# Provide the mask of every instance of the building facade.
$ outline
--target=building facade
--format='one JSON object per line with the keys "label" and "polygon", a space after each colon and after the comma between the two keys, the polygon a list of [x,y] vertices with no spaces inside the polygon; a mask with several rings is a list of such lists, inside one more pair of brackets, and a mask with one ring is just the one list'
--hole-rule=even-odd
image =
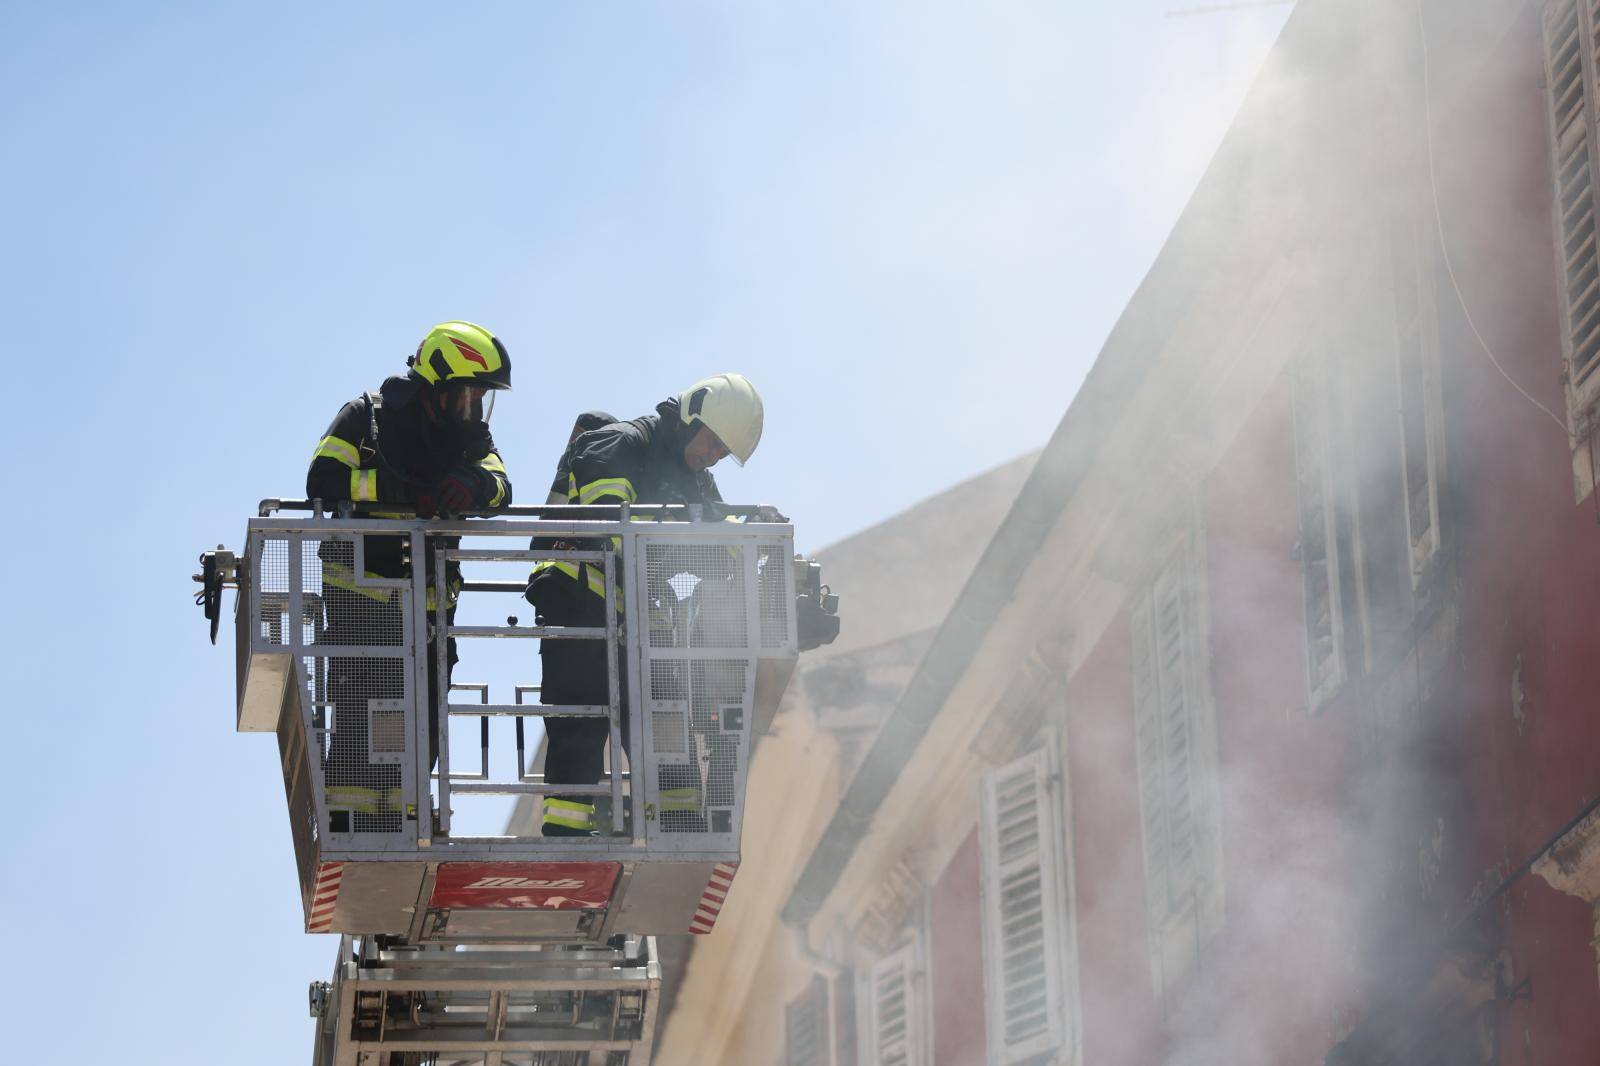
{"label": "building facade", "polygon": [[947,612],[923,638],[847,757],[822,715],[791,728],[812,738],[825,788],[786,776],[773,793],[753,767],[750,832],[782,842],[765,873],[750,855],[729,900],[744,916],[697,947],[665,1029],[661,1061],[801,1066],[973,1065],[1600,1063],[1600,715],[1600,494],[1595,491],[1600,403],[1600,49],[1600,5],[1586,0],[1301,0],[1194,198]]}

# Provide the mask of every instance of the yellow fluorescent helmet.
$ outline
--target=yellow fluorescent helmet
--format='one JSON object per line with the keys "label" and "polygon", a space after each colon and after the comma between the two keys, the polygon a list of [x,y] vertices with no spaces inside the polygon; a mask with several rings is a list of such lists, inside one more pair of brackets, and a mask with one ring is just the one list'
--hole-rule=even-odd
{"label": "yellow fluorescent helmet", "polygon": [[488,389],[511,389],[509,356],[503,343],[484,327],[465,321],[450,321],[433,326],[408,363],[412,373],[430,385],[438,386],[451,383],[461,383]]}
{"label": "yellow fluorescent helmet", "polygon": [[697,382],[679,396],[680,418],[686,426],[705,424],[722,442],[741,467],[755,451],[763,432],[764,414],[762,400],[752,383],[741,374],[718,374]]}

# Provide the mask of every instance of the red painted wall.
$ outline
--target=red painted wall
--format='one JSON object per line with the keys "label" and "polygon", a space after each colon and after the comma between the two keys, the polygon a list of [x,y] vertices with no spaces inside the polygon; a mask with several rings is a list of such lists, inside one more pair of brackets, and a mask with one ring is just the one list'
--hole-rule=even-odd
{"label": "red painted wall", "polygon": [[[1474,887],[1519,866],[1545,848],[1552,836],[1600,792],[1600,738],[1592,708],[1599,688],[1600,517],[1595,498],[1575,504],[1568,438],[1498,372],[1474,337],[1456,324],[1448,369],[1458,388],[1448,420],[1456,486],[1460,640],[1456,682],[1428,709],[1437,739],[1427,753],[1451,780],[1458,805],[1431,812],[1446,823],[1448,871],[1458,913]],[[1441,204],[1465,302],[1508,376],[1547,408],[1566,414],[1559,376],[1561,355],[1539,32],[1532,10],[1505,40],[1485,74],[1470,81],[1442,123]],[[1524,874],[1494,907],[1517,979],[1531,978],[1531,996],[1499,1007],[1503,1062],[1600,1062],[1600,995],[1591,907]],[[1523,722],[1513,716],[1513,677],[1521,680]]]}
{"label": "red painted wall", "polygon": [[1143,891],[1144,878],[1131,689],[1131,640],[1127,613],[1121,614],[1068,684],[1067,765],[1072,798],[1072,844],[1074,849],[1084,1061],[1099,1064],[1159,1062],[1164,1041],[1161,1011],[1154,994],[1145,946],[1147,933]]}
{"label": "red painted wall", "polygon": [[[1435,42],[1438,205],[1461,297],[1441,273],[1438,300],[1446,446],[1436,613],[1419,619],[1412,635],[1438,644],[1412,678],[1356,664],[1342,692],[1316,715],[1308,711],[1289,372],[1271,386],[1204,482],[1202,503],[1210,600],[1212,693],[1216,709],[1226,925],[1202,953],[1196,981],[1163,1004],[1153,990],[1147,945],[1128,613],[1113,621],[1066,686],[1066,758],[1071,797],[1084,1062],[1093,1066],[1210,1063],[1244,1066],[1318,1062],[1356,1027],[1413,993],[1439,954],[1472,932],[1502,949],[1501,972],[1510,985],[1493,1008],[1499,1063],[1600,1064],[1600,993],[1592,908],[1523,872],[1486,908],[1477,902],[1538,853],[1600,790],[1600,502],[1575,503],[1567,435],[1515,389],[1473,336],[1462,302],[1508,376],[1550,410],[1564,416],[1539,23],[1531,6],[1484,61],[1452,65],[1448,38]],[[947,1066],[983,1062],[977,843],[970,839],[932,891],[935,1062]],[[1335,373],[1381,383],[1392,354],[1380,345],[1334,352]]]}
{"label": "red painted wall", "polygon": [[971,833],[931,889],[929,896],[929,916],[934,1043],[934,1066],[982,1066],[986,1061],[986,1032],[980,899],[980,856],[976,831]]}

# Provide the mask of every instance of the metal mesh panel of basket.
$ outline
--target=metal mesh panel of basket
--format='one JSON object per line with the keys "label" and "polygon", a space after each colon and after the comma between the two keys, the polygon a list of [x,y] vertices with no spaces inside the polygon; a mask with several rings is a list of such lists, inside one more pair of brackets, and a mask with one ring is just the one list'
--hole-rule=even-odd
{"label": "metal mesh panel of basket", "polygon": [[[745,714],[749,664],[747,660],[689,660],[690,686],[690,730],[697,758],[696,762],[657,765],[657,784],[662,796],[660,822],[663,833],[727,832],[731,827],[726,813],[736,805],[738,776],[740,770],[742,726]],[[732,710],[739,719],[727,715]]]}
{"label": "metal mesh panel of basket", "polygon": [[650,661],[650,697],[656,700],[667,701],[688,700],[688,664],[686,660],[655,659]]}
{"label": "metal mesh panel of basket", "polygon": [[734,806],[741,736],[726,715],[730,708],[743,715],[749,664],[743,660],[709,660],[693,662],[691,671],[694,696],[691,705],[694,728],[705,736],[707,761],[705,786],[706,803],[709,808],[730,808]]}
{"label": "metal mesh panel of basket", "polygon": [[788,603],[791,597],[789,586],[791,567],[786,549],[782,546],[769,546],[760,547],[758,558],[758,605],[761,633],[761,643],[764,648],[782,647],[788,640]]}
{"label": "metal mesh panel of basket", "polygon": [[646,548],[647,592],[652,606],[651,647],[696,647],[741,648],[747,645],[747,629],[743,548],[737,544],[648,544]]}
{"label": "metal mesh panel of basket", "polygon": [[[649,696],[652,701],[660,702],[687,703],[689,695],[689,662],[679,659],[655,659],[649,661]],[[688,753],[688,726],[686,710],[658,708],[651,710],[652,750],[658,754],[674,754],[683,755]]]}
{"label": "metal mesh panel of basket", "polygon": [[307,704],[311,731],[320,739],[329,727],[329,709],[326,679],[328,660],[324,657],[307,655],[300,658],[303,671],[303,678],[309,698]]}
{"label": "metal mesh panel of basket", "polygon": [[283,538],[265,538],[260,542],[257,581],[257,592],[259,599],[258,636],[269,644],[285,645],[289,639],[286,627],[289,587],[289,542]]}
{"label": "metal mesh panel of basket", "polygon": [[406,624],[399,589],[358,587],[354,574],[354,542],[350,540],[326,540],[305,544],[303,582],[307,595],[319,597],[324,621],[315,643],[354,647],[398,647],[405,643]]}
{"label": "metal mesh panel of basket", "polygon": [[[400,765],[372,763],[373,753],[404,751],[404,711],[394,712],[393,706],[404,707],[409,689],[405,658],[335,656],[317,658],[315,688],[319,690],[320,720],[327,724],[319,749],[331,832],[392,833],[401,830],[404,805]],[[377,722],[379,736],[373,736],[368,716]],[[400,701],[388,707],[371,701]]]}
{"label": "metal mesh panel of basket", "polygon": [[688,754],[688,734],[686,717],[683,711],[656,709],[651,711],[652,721],[652,743],[653,751],[658,754]]}
{"label": "metal mesh panel of basket", "polygon": [[303,539],[298,545],[301,559],[300,583],[301,587],[302,609],[300,641],[302,645],[315,643],[321,630],[325,624],[325,616],[322,594],[322,575],[317,542]]}

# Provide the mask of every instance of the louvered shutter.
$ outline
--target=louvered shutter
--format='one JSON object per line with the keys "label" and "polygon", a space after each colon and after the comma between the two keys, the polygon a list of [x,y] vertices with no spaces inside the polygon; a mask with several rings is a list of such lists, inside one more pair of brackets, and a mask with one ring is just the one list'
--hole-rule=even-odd
{"label": "louvered shutter", "polygon": [[1443,443],[1441,427],[1442,403],[1439,396],[1436,312],[1433,287],[1435,264],[1433,250],[1435,238],[1432,229],[1409,218],[1395,219],[1390,228],[1396,342],[1395,355],[1402,484],[1412,586],[1419,588],[1440,545],[1438,490],[1439,461]]}
{"label": "louvered shutter", "polygon": [[1184,579],[1185,553],[1180,549],[1157,574],[1133,614],[1135,713],[1141,809],[1145,845],[1147,894],[1153,918],[1159,923],[1191,890],[1197,870],[1188,681],[1188,642]]}
{"label": "louvered shutter", "polygon": [[864,977],[861,1013],[866,1022],[862,1027],[861,1059],[864,1066],[927,1066],[923,1035],[922,984],[917,979],[915,943],[908,943],[874,964]]}
{"label": "louvered shutter", "polygon": [[1053,777],[1059,764],[1052,744],[983,777],[980,796],[985,981],[990,1063],[1017,1064],[1065,1046],[1071,1010],[1063,961],[1068,947],[1064,933],[1071,921],[1062,855],[1065,843]]}
{"label": "louvered shutter", "polygon": [[1194,526],[1134,598],[1131,607],[1133,692],[1141,825],[1144,844],[1146,901],[1153,984],[1158,995],[1164,995],[1195,966],[1202,946],[1221,928],[1224,912],[1221,859],[1217,823],[1215,718],[1209,688],[1209,629],[1202,529]]}
{"label": "louvered shutter", "polygon": [[1303,577],[1308,696],[1310,709],[1317,710],[1344,681],[1344,640],[1335,498],[1329,459],[1330,445],[1323,360],[1314,353],[1300,359],[1293,372],[1293,418],[1299,525],[1299,550]]}
{"label": "louvered shutter", "polygon": [[1586,436],[1595,399],[1600,396],[1600,268],[1596,253],[1596,149],[1594,125],[1596,111],[1595,28],[1600,19],[1600,3],[1595,0],[1563,0],[1547,5],[1544,14],[1549,109],[1553,155],[1554,207],[1569,403],[1580,436]]}
{"label": "louvered shutter", "polygon": [[1166,820],[1163,814],[1163,751],[1160,708],[1160,687],[1157,677],[1157,657],[1149,598],[1142,595],[1132,614],[1135,717],[1139,797],[1144,846],[1146,895],[1150,910],[1163,909],[1169,894],[1168,883]]}
{"label": "louvered shutter", "polygon": [[829,1066],[830,1041],[828,1019],[827,986],[822,977],[816,976],[805,992],[786,1006],[785,1023],[786,1066]]}

